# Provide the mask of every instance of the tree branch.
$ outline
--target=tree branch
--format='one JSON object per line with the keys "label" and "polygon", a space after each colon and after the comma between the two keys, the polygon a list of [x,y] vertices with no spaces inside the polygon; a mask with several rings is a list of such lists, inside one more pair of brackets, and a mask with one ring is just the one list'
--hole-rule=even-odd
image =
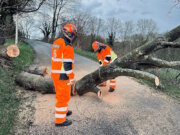
{"label": "tree branch", "polygon": [[[174,61],[168,62],[170,61],[163,60],[153,57],[149,56],[145,56],[144,58],[145,59],[140,61],[146,63],[147,61],[147,63],[152,65],[156,67],[163,68],[172,68],[176,69],[176,68],[180,67],[180,61]],[[149,68],[151,68],[150,66]]]}
{"label": "tree branch", "polygon": [[178,26],[169,32],[166,33],[164,37],[165,37],[167,41],[171,42],[176,40],[176,39],[180,37],[180,25]]}
{"label": "tree branch", "polygon": [[23,9],[20,10],[16,10],[19,12],[27,13],[34,12],[40,9],[40,8],[46,0],[42,0],[39,4],[37,8],[32,9],[28,9],[22,10]]}
{"label": "tree branch", "polygon": [[[82,95],[87,92],[88,92],[93,88],[97,86],[99,84],[103,82],[108,80],[113,79],[119,76],[126,76],[133,77],[139,79],[147,80],[152,82],[155,83],[156,86],[158,86],[160,85],[158,77],[152,74],[142,71],[130,69],[125,69],[118,67],[112,67],[112,65],[107,65],[109,66],[102,67],[92,73],[88,75],[87,75],[80,80],[76,83],[75,88],[76,89],[78,94],[81,95]],[[84,85],[85,84],[87,85]]]}
{"label": "tree branch", "polygon": [[144,56],[149,54],[155,51],[157,51],[161,49],[169,47],[174,48],[180,48],[180,42],[168,42],[164,39],[169,39],[169,41],[174,40],[178,40],[176,39],[180,38],[180,26],[177,27],[169,32],[163,37],[159,37],[154,40],[147,43],[146,44],[139,47],[135,49],[131,52],[120,58],[122,59],[115,62],[117,63],[114,65],[119,65],[124,68],[126,67],[126,68],[130,66],[128,65],[132,65],[132,64],[137,62],[144,57]]}

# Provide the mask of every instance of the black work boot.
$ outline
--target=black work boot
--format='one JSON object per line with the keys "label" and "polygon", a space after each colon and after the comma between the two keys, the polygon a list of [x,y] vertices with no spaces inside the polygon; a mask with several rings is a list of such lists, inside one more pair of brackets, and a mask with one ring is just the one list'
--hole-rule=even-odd
{"label": "black work boot", "polygon": [[115,89],[111,88],[110,87],[109,92],[114,92]]}
{"label": "black work boot", "polygon": [[69,126],[73,123],[71,122],[73,121],[66,119],[66,121],[60,124],[57,124],[56,122],[55,126],[58,127]]}
{"label": "black work boot", "polygon": [[68,116],[72,115],[72,111],[70,110],[68,110],[67,115]]}

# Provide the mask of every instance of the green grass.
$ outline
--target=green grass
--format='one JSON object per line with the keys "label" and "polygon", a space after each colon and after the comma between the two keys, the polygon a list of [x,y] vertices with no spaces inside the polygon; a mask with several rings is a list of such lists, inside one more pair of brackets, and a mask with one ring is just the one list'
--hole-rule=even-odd
{"label": "green grass", "polygon": [[[159,77],[160,81],[164,87],[164,89],[162,91],[166,93],[168,95],[175,98],[180,99],[180,78],[179,76],[176,80],[176,76],[180,73],[180,70],[170,69],[165,68],[163,69],[155,69],[157,70],[153,69],[147,71]],[[150,86],[156,89],[154,86],[155,85],[147,81],[142,81],[144,82]]]}
{"label": "green grass", "polygon": [[86,57],[95,61],[98,62],[98,60],[96,54],[96,53],[91,52],[87,51],[77,48],[74,49],[75,53],[76,53],[82,56]]}
{"label": "green grass", "polygon": [[[179,76],[177,80],[175,79],[176,77],[180,72],[180,70],[168,69],[160,69],[156,70],[152,69],[147,71],[149,72],[156,75],[157,76],[158,76],[161,82],[164,87],[164,89],[162,91],[168,95],[172,97],[174,97],[178,99],[180,99],[180,78]],[[80,55],[84,56],[91,59],[95,61],[98,61],[97,58],[96,54],[91,52],[85,51],[84,50],[75,48],[75,53],[79,54]],[[155,85],[148,81],[140,80],[141,83],[144,83],[151,87],[153,87],[154,89],[158,89],[155,86]]]}
{"label": "green grass", "polygon": [[[22,70],[24,69],[24,67],[32,63],[33,59],[33,52],[32,48],[25,43],[21,42],[19,44],[20,54],[16,59],[15,57],[12,61],[13,63],[13,67],[10,69],[4,69],[0,67],[0,135],[3,135],[10,134],[10,131],[12,131],[12,128],[15,123],[15,120],[17,116],[17,111],[20,104],[21,99],[22,95],[18,93],[15,87],[14,79],[15,78],[11,77],[17,74]],[[6,45],[12,44],[15,42],[12,40],[7,40],[5,44]]]}

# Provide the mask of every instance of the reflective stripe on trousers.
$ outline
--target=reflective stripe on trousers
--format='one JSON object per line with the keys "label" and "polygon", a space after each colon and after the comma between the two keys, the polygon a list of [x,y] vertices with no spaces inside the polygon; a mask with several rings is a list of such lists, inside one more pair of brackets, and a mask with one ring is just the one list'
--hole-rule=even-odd
{"label": "reflective stripe on trousers", "polygon": [[64,122],[66,119],[66,115],[68,111],[68,103],[70,99],[70,92],[71,86],[69,80],[60,80],[57,78],[56,80],[55,78],[53,79],[52,77],[55,88],[56,94],[56,100],[55,115],[55,123],[59,124]]}
{"label": "reflective stripe on trousers", "polygon": [[114,79],[112,80],[110,80],[110,88],[111,88],[115,89],[116,87],[116,80]]}

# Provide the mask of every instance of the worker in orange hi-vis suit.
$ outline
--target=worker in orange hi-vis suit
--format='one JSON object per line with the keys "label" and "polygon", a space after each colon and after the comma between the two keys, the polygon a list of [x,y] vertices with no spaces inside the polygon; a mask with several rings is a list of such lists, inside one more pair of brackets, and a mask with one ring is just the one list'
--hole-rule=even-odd
{"label": "worker in orange hi-vis suit", "polygon": [[[94,43],[93,41],[92,47],[95,52],[97,52],[97,56],[99,61],[100,66],[104,66],[108,64],[113,62],[116,58],[117,60],[117,56],[116,54],[109,46],[99,42],[95,41]],[[113,79],[111,80],[110,81],[110,85],[109,92],[113,92],[115,90],[116,86],[116,81],[117,80]],[[99,86],[106,86],[106,82],[104,82]]]}
{"label": "worker in orange hi-vis suit", "polygon": [[53,80],[54,85],[56,94],[56,98],[55,117],[55,125],[58,126],[68,126],[72,124],[72,121],[65,118],[73,113],[71,112],[73,111],[68,110],[68,103],[70,99],[71,84],[74,82],[74,70],[73,72],[74,66],[74,50],[72,44],[76,38],[77,32],[77,31],[76,27],[72,24],[67,24],[63,27],[62,31],[63,33],[63,37],[59,38],[53,42],[52,49],[51,72],[51,76]]}

